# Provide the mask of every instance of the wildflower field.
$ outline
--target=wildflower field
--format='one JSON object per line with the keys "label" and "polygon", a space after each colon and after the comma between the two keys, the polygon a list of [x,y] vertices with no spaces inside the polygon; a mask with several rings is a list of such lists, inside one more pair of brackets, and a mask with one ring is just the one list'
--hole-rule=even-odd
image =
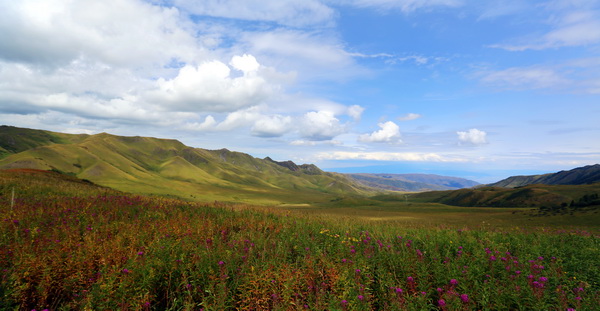
{"label": "wildflower field", "polygon": [[572,229],[462,228],[458,229],[439,226],[413,226],[357,220],[351,218],[311,215],[271,208],[219,203],[196,203],[161,197],[137,196],[118,192],[58,174],[33,171],[0,171],[0,310],[367,310],[598,310],[600,306],[600,239],[597,231]]}

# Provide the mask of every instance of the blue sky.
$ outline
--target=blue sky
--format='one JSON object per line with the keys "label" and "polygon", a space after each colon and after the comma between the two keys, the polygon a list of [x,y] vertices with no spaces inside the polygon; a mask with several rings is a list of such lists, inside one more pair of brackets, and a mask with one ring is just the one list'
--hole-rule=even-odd
{"label": "blue sky", "polygon": [[135,0],[94,1],[72,0],[14,1],[0,0],[0,124],[74,133],[108,133],[178,139],[190,146],[211,149],[226,148],[262,157],[316,164],[326,170],[344,172],[435,173],[469,178],[489,183],[512,175],[557,171],[600,162],[600,0],[515,1],[433,0],[249,0],[245,1]]}

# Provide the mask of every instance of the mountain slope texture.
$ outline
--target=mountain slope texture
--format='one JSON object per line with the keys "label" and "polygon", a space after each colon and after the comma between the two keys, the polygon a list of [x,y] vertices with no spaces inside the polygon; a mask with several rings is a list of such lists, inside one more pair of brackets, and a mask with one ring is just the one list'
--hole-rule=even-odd
{"label": "mountain slope texture", "polygon": [[226,150],[209,150],[189,147],[176,140],[141,137],[123,137],[104,133],[93,135],[74,135],[5,126],[0,128],[0,169],[26,168],[58,171],[92,181],[97,184],[128,192],[151,194],[170,195],[204,201],[234,201],[264,204],[303,203],[328,201],[336,195],[361,195],[371,193],[370,189],[341,174],[324,172],[313,165],[297,165],[291,161],[277,162],[269,158],[259,159],[243,153]]}
{"label": "mountain slope texture", "polygon": [[494,187],[499,187],[512,188],[535,184],[556,185],[579,185],[590,184],[600,182],[600,164],[595,164],[576,168],[571,170],[548,174],[524,176],[513,176],[495,183],[488,185]]}

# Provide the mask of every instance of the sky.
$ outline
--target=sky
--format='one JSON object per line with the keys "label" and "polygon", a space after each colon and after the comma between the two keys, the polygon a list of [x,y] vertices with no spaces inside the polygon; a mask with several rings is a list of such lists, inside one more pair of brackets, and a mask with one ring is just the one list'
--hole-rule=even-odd
{"label": "sky", "polygon": [[177,139],[189,146],[208,149],[225,148],[258,157],[314,164],[329,172],[426,173],[464,177],[484,183],[497,181],[512,175],[548,173],[600,162],[600,0],[259,0],[106,0],[0,0],[0,124],[70,133],[97,133]]}

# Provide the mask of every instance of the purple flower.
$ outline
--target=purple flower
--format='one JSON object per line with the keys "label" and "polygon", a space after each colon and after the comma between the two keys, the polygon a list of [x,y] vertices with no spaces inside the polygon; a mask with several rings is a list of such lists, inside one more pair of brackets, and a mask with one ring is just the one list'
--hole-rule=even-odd
{"label": "purple flower", "polygon": [[122,269],[122,273],[126,274],[130,273],[130,269],[129,271],[127,268],[123,268],[125,269]]}
{"label": "purple flower", "polygon": [[578,301],[582,299],[582,298],[578,296],[579,297],[575,297],[575,300],[579,300]]}
{"label": "purple flower", "polygon": [[496,261],[496,257],[493,255],[491,256],[490,256],[489,260],[492,261]]}
{"label": "purple flower", "polygon": [[545,277],[541,277],[537,279],[539,280],[538,281],[542,282],[546,282],[549,280]]}
{"label": "purple flower", "polygon": [[137,255],[142,256],[144,253],[145,252],[139,251],[137,254]]}
{"label": "purple flower", "polygon": [[224,261],[220,261],[219,260],[218,265],[222,266],[226,263]]}
{"label": "purple flower", "polygon": [[364,301],[364,296],[362,295],[358,295],[358,299],[362,301],[363,299]]}
{"label": "purple flower", "polygon": [[396,293],[401,293],[404,291],[400,288],[397,288],[395,289]]}
{"label": "purple flower", "polygon": [[450,282],[451,285],[457,285],[458,283],[459,282],[455,279],[451,279]]}
{"label": "purple flower", "polygon": [[469,298],[467,294],[461,294],[460,297],[461,301],[465,303],[467,303],[469,300]]}
{"label": "purple flower", "polygon": [[341,303],[342,306],[344,307],[348,305],[348,301],[346,300],[342,300]]}
{"label": "purple flower", "polygon": [[407,281],[411,283],[414,282],[414,278],[410,276],[408,278],[407,276]]}
{"label": "purple flower", "polygon": [[437,290],[438,293],[442,293],[443,291],[443,289],[438,287]]}
{"label": "purple flower", "polygon": [[446,303],[444,299],[439,299],[438,302],[438,306],[442,307],[446,305]]}

